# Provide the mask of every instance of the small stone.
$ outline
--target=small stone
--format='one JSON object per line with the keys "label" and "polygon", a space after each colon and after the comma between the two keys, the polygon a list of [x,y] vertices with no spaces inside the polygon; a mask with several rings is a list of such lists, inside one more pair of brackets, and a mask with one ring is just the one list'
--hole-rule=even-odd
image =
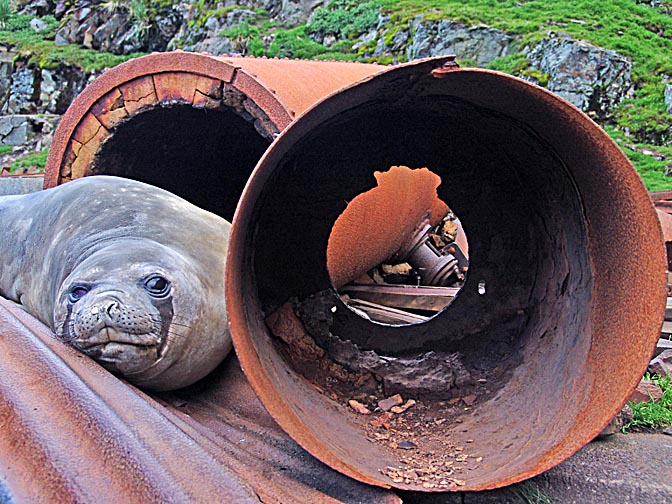
{"label": "small stone", "polygon": [[356,412],[363,415],[367,415],[371,414],[371,411],[363,404],[353,399],[354,400],[349,400],[348,404],[349,404],[352,409]]}
{"label": "small stone", "polygon": [[649,365],[648,368],[649,373],[653,375],[657,375],[661,377],[665,377],[667,375],[672,376],[672,348],[664,351],[652,360]]}
{"label": "small stone", "polygon": [[377,429],[382,427],[388,431],[390,428],[391,413],[385,413],[378,417],[379,418],[372,419],[369,423],[371,426]]}
{"label": "small stone", "polygon": [[403,397],[399,394],[397,394],[382,400],[378,402],[378,406],[384,411],[388,411],[394,407],[399,405],[403,403]]}
{"label": "small stone", "polygon": [[662,389],[652,382],[642,379],[636,388],[630,396],[628,400],[630,402],[638,403],[651,401],[658,402],[662,397]]}
{"label": "small stone", "polygon": [[467,406],[471,406],[472,405],[476,402],[477,398],[478,397],[474,394],[470,394],[470,395],[463,397],[462,400]]}
{"label": "small stone", "polygon": [[416,404],[416,401],[412,399],[409,399],[406,403],[401,406],[396,406],[391,408],[392,413],[399,414],[403,413],[407,410],[412,407]]}
{"label": "small stone", "polygon": [[416,449],[417,445],[411,441],[406,440],[400,441],[402,442],[397,443],[397,448],[408,450]]}
{"label": "small stone", "polygon": [[595,439],[602,439],[620,432],[624,426],[633,419],[633,412],[629,405],[626,404],[617,414],[611,421],[598,435]]}

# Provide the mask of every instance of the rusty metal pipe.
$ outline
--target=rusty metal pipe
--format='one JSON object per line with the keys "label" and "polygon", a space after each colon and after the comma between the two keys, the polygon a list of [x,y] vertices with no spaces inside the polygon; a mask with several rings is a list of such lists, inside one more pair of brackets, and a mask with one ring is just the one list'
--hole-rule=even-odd
{"label": "rusty metal pipe", "polygon": [[[297,442],[326,464],[358,480],[379,486],[426,490],[405,482],[395,482],[380,471],[399,462],[396,453],[368,438],[359,417],[321,391],[294,369],[264,322],[268,311],[292,298],[303,298],[317,292],[333,293],[331,332],[366,349],[392,356],[413,356],[428,349],[461,353],[466,364],[493,377],[493,388],[447,428],[445,437],[481,456],[481,462],[464,476],[464,485],[450,490],[481,490],[507,485],[535,475],[562,461],[592,439],[622,406],[644,371],[659,335],[665,303],[665,259],[660,225],[640,178],[616,144],[582,112],[542,88],[503,74],[484,70],[455,69],[439,58],[400,66],[336,93],[317,104],[285,130],[263,157],[247,185],[234,218],[227,269],[227,297],[231,330],[241,365],[267,410]],[[442,178],[437,193],[461,219],[469,239],[470,269],[465,285],[452,304],[427,322],[401,327],[368,322],[345,307],[333,289],[326,265],[326,248],[332,226],[350,199],[376,185],[372,172],[395,165],[427,167]],[[620,243],[637,243],[625,255]]]}
{"label": "rusty metal pipe", "polygon": [[105,72],[88,86],[68,108],[55,132],[45,168],[45,189],[74,178],[94,174],[118,175],[143,181],[164,188],[230,220],[248,176],[273,138],[299,114],[318,100],[346,85],[382,70],[382,66],[354,63],[229,57],[178,51],[166,53],[156,53],[128,61]]}

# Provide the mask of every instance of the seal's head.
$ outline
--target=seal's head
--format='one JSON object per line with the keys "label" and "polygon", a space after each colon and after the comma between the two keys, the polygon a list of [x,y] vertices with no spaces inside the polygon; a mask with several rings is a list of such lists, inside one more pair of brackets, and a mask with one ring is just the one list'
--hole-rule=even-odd
{"label": "seal's head", "polygon": [[[222,291],[223,275],[213,274],[212,280],[194,269],[194,261],[187,260],[174,250],[149,240],[122,240],[97,251],[79,263],[61,284],[54,307],[53,319],[55,332],[74,347],[98,361],[109,370],[123,376],[135,385],[156,390],[173,389],[189,385],[209,373],[232,348],[227,332],[224,300],[212,293]],[[204,334],[220,335],[213,340],[197,341]]]}

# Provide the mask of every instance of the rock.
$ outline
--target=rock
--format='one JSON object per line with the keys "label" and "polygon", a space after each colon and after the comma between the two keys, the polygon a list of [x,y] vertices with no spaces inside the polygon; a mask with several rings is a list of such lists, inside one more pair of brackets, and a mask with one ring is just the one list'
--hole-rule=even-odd
{"label": "rock", "polygon": [[585,112],[592,112],[599,118],[605,118],[623,98],[631,96],[633,92],[633,85],[631,77],[632,63],[622,55],[614,51],[595,46],[585,41],[576,40],[566,36],[552,36],[543,40],[529,52],[527,58],[531,69],[535,69],[548,76],[547,88],[570,102]]}
{"label": "rock", "polygon": [[18,65],[20,69],[12,74],[6,113],[11,114],[29,114],[37,112],[37,102],[39,98],[38,84],[39,80],[39,72],[37,69],[24,67],[22,68]]}
{"label": "rock", "polygon": [[280,10],[277,13],[277,20],[288,25],[295,25],[306,22],[316,7],[325,6],[330,2],[327,0],[281,0]]}
{"label": "rock", "polygon": [[391,412],[396,414],[400,414],[403,413],[412,407],[415,406],[416,402],[414,399],[409,399],[401,406],[396,406],[391,408]]}
{"label": "rock", "polygon": [[384,411],[386,412],[394,407],[399,405],[403,403],[403,397],[399,394],[397,394],[382,400],[378,402],[378,406]]}
{"label": "rock", "polygon": [[403,440],[396,444],[396,448],[407,450],[412,450],[417,448],[417,445],[411,441],[407,440]]}
{"label": "rock", "polygon": [[364,415],[370,415],[371,411],[363,404],[353,399],[352,399],[348,401],[348,403],[353,410],[358,413]]}
{"label": "rock", "polygon": [[23,145],[27,141],[28,129],[28,120],[26,115],[7,115],[5,116],[0,116],[0,145],[11,146]]}
{"label": "rock", "polygon": [[661,377],[668,375],[672,377],[672,350],[668,349],[669,350],[665,350],[651,361],[648,367],[648,372],[653,375],[657,375]]}
{"label": "rock", "polygon": [[649,381],[642,379],[636,388],[630,396],[628,402],[638,403],[651,401],[656,402],[662,398],[663,393],[660,387]]}
{"label": "rock", "polygon": [[33,18],[30,22],[30,26],[34,31],[39,32],[47,28],[47,23],[41,19],[37,18]]}
{"label": "rock", "polygon": [[255,19],[256,15],[254,11],[243,9],[233,9],[221,18],[211,17],[206,21],[203,27],[200,40],[192,45],[185,46],[185,50],[197,52],[206,52],[215,55],[237,53],[244,54],[247,52],[246,41],[242,40],[237,42],[220,35],[224,31],[237,26],[241,23]]}
{"label": "rock", "polygon": [[672,84],[666,84],[664,94],[664,100],[666,107],[668,113],[672,115]]}
{"label": "rock", "polygon": [[405,52],[409,61],[420,58],[456,54],[458,59],[472,60],[477,66],[485,66],[495,59],[503,57],[510,53],[516,41],[516,37],[486,25],[468,26],[452,20],[425,21],[423,16],[417,16],[411,23],[411,29],[412,37]]}
{"label": "rock", "polygon": [[601,439],[621,432],[623,427],[629,422],[633,420],[633,412],[629,405],[626,404],[616,415],[611,421],[598,435],[595,439]]}

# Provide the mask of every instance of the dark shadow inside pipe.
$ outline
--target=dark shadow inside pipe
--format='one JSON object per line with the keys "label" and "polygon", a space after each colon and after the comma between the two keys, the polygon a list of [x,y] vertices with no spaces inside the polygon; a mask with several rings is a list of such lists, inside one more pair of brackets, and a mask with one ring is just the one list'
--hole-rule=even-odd
{"label": "dark shadow inside pipe", "polygon": [[122,176],[145,182],[160,187],[180,196],[198,206],[221,216],[231,221],[244,186],[255,165],[270,143],[257,132],[253,122],[247,120],[229,109],[213,110],[198,109],[186,104],[153,108],[135,115],[115,128],[110,138],[101,146],[92,164],[91,173]]}
{"label": "dark shadow inside pipe", "polygon": [[254,250],[256,276],[262,305],[274,305],[294,296],[300,298],[331,289],[325,263],[325,250],[331,226],[351,198],[375,185],[372,173],[391,165],[428,166],[443,179],[437,193],[458,215],[469,232],[471,264],[468,279],[459,297],[438,316],[425,323],[400,328],[370,323],[344,308],[335,294],[331,332],[364,348],[395,355],[438,349],[464,352],[475,365],[493,367],[511,357],[520,362],[522,344],[531,337],[565,340],[564,334],[579,335],[586,320],[583,308],[589,301],[591,280],[584,272],[589,271],[582,205],[570,176],[553,147],[519,121],[451,97],[418,98],[402,106],[370,104],[331,119],[329,123],[307,134],[283,159],[274,181],[265,185],[257,218],[257,237],[273,236],[273,240],[257,240]]}

